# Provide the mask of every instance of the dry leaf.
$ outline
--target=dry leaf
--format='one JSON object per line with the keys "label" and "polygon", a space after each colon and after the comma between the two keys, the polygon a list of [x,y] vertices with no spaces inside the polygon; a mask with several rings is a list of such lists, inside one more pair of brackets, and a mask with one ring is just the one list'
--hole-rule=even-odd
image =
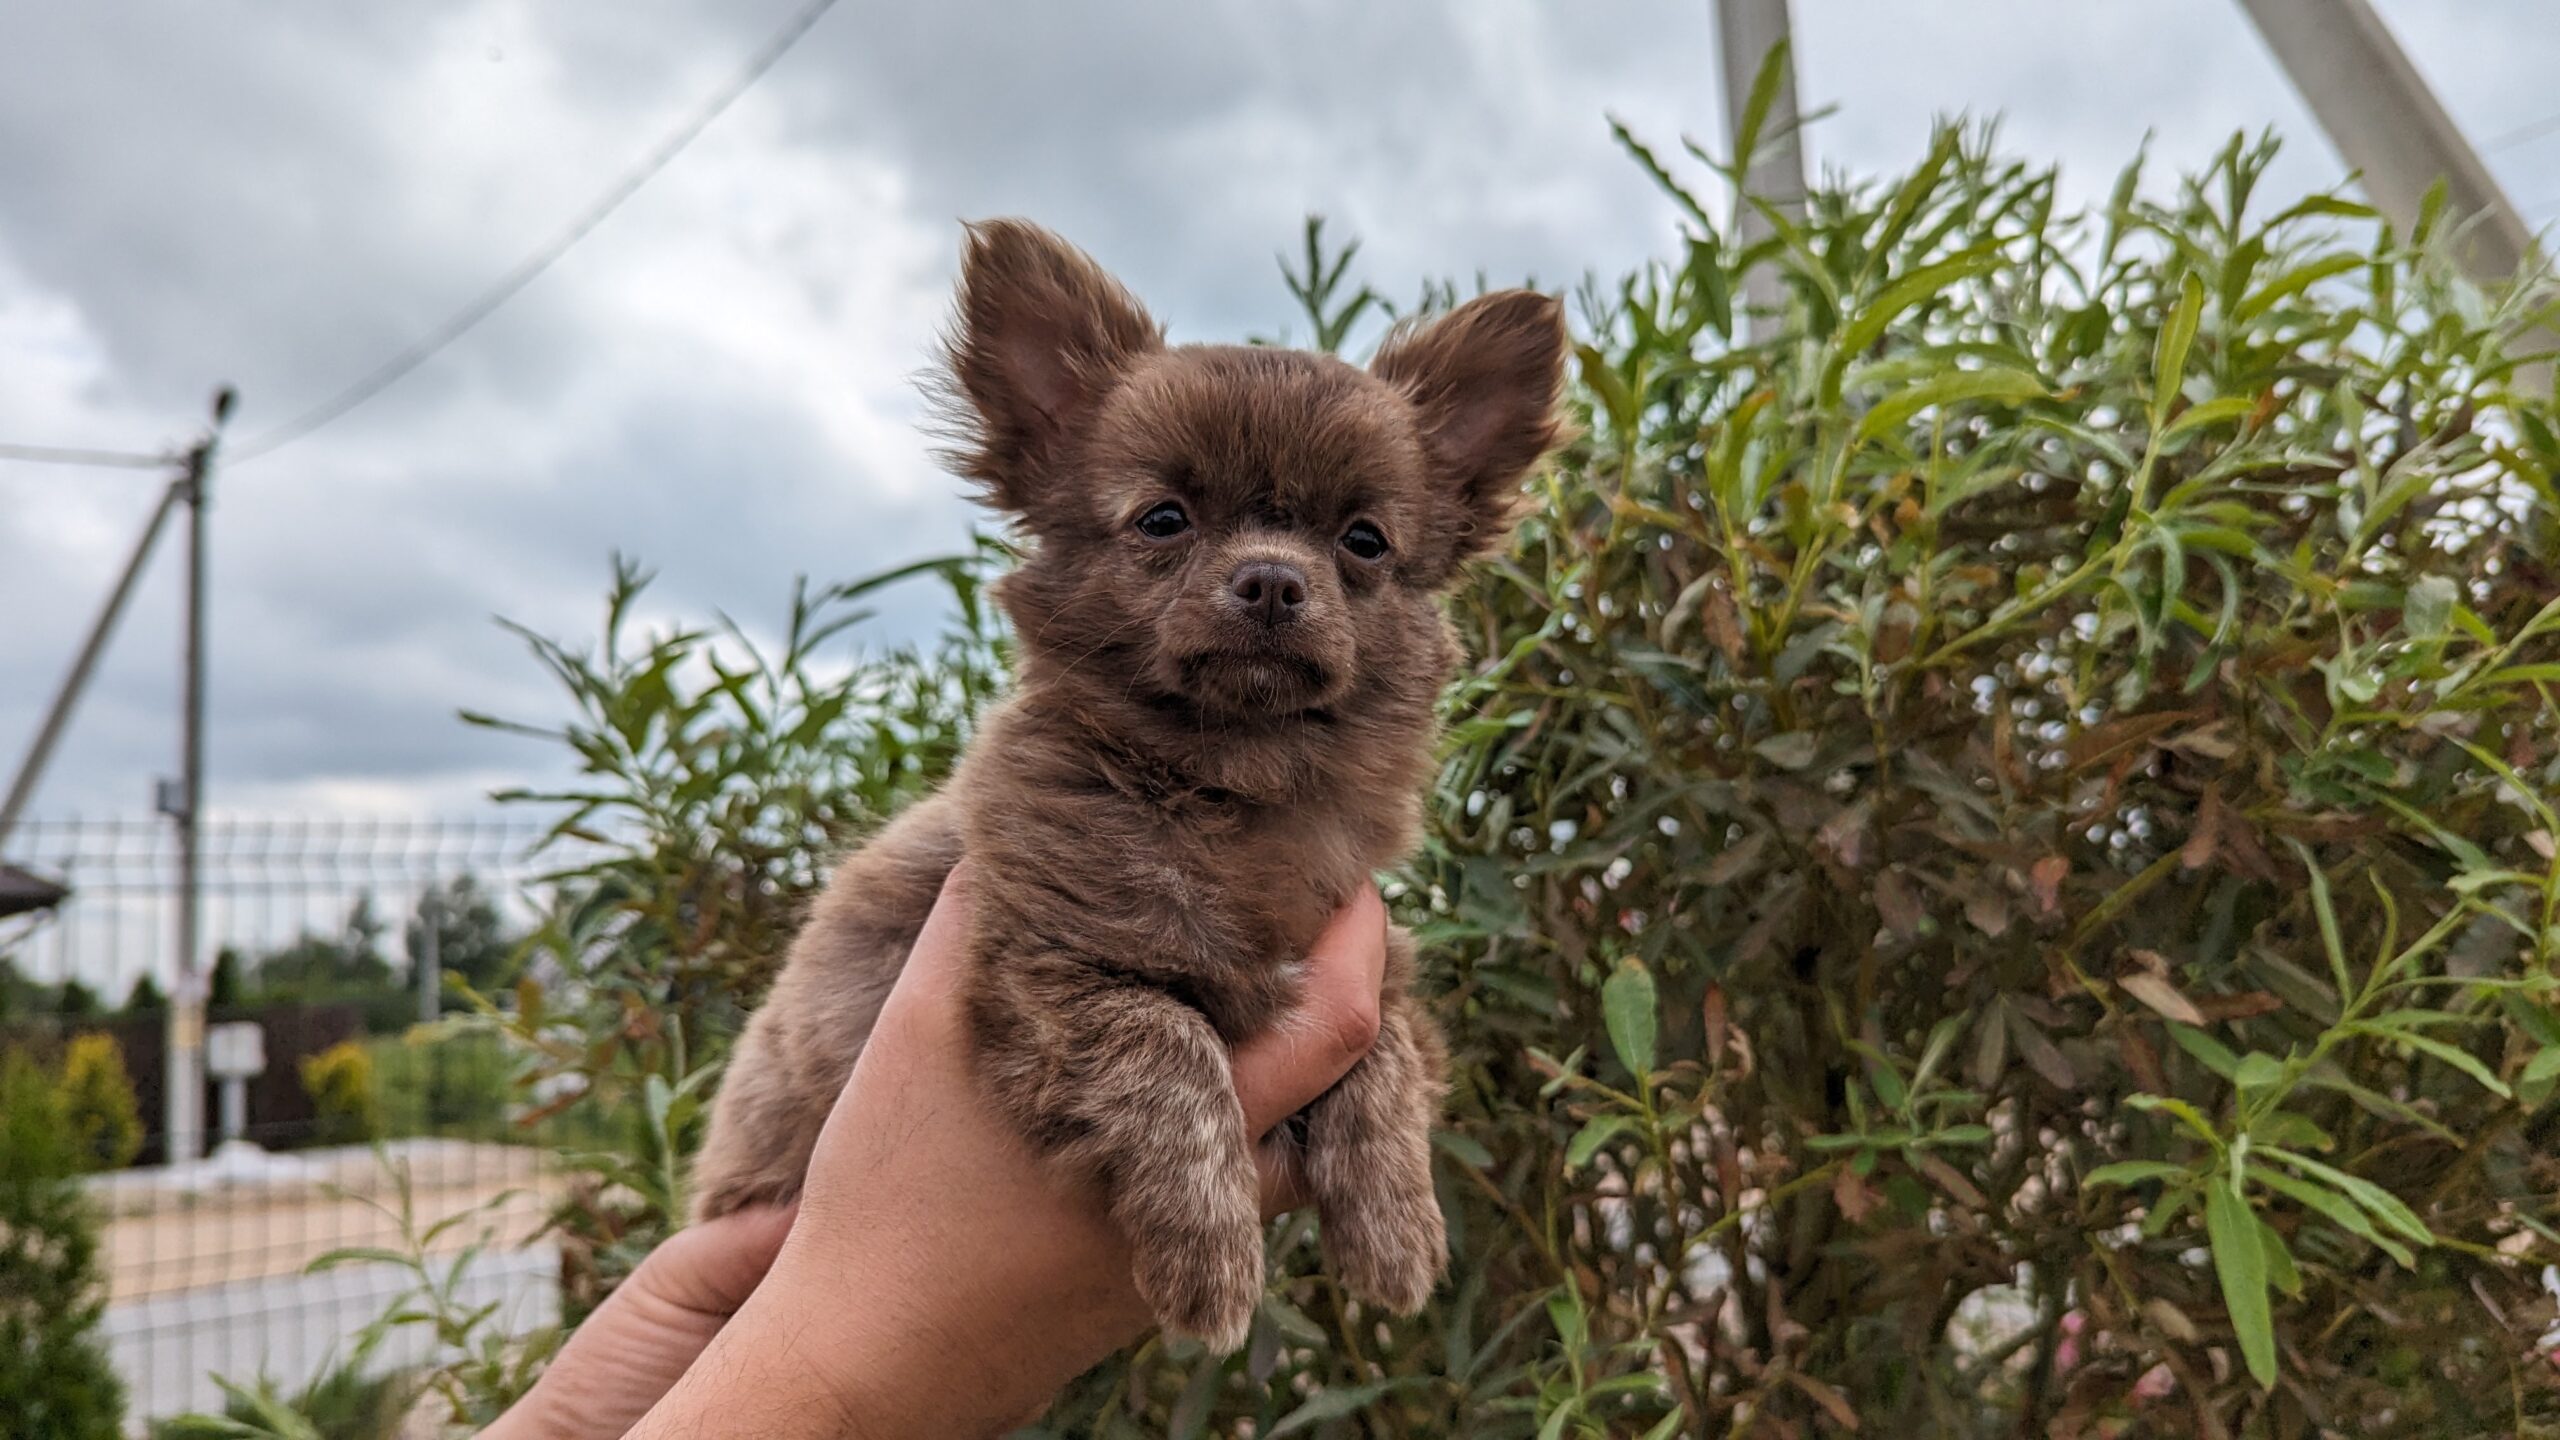
{"label": "dry leaf", "polygon": [[2156,1050],[2137,1026],[2125,1025],[2118,1028],[2117,1037],[2121,1056],[2143,1090],[2153,1093],[2167,1093],[2168,1087]]}
{"label": "dry leaf", "polygon": [[2208,1021],[2193,1003],[2166,979],[2147,970],[2118,977],[2119,986],[2163,1017],[2193,1026],[2202,1026]]}
{"label": "dry leaf", "polygon": [[1832,1187],[1834,1201],[1843,1217],[1854,1224],[1861,1223],[1881,1205],[1881,1197],[1850,1167],[1844,1165],[1835,1172]]}
{"label": "dry leaf", "polygon": [[2061,856],[2049,856],[2035,862],[2030,873],[2030,887],[2040,914],[2050,918],[2060,912],[2060,887],[2070,874],[2069,860]]}
{"label": "dry leaf", "polygon": [[1706,1057],[1710,1071],[1719,1068],[1727,1044],[1728,1032],[1728,1000],[1721,984],[1710,983],[1706,990],[1702,1011]]}
{"label": "dry leaf", "polygon": [[1832,856],[1843,868],[1854,872],[1863,869],[1866,861],[1871,802],[1863,798],[1838,813],[1820,827],[1815,836],[1816,845]]}
{"label": "dry leaf", "polygon": [[1760,831],[1721,851],[1700,873],[1701,882],[1710,886],[1724,886],[1750,872],[1767,846],[1769,838],[1767,831]]}
{"label": "dry leaf", "polygon": [[1925,914],[1917,895],[1899,867],[1891,867],[1882,872],[1877,879],[1874,896],[1880,918],[1889,930],[1900,939],[1909,940],[1918,934]]}
{"label": "dry leaf", "polygon": [[2005,933],[2011,922],[2010,908],[2006,897],[1986,886],[1975,890],[1966,900],[1964,909],[1967,919],[1986,935],[1995,938]]}
{"label": "dry leaf", "polygon": [[2077,1088],[2077,1073],[2059,1050],[2040,1028],[2017,1008],[2006,1008],[2006,1018],[2010,1034],[2021,1055],[2037,1073],[2058,1089],[2069,1091]]}
{"label": "dry leaf", "polygon": [[2163,1336],[2181,1343],[2195,1343],[2201,1335],[2194,1323],[2183,1311],[2166,1299],[2155,1297],[2143,1303],[2142,1314]]}
{"label": "dry leaf", "polygon": [[2271,992],[2259,990],[2207,997],[2192,997],[2197,1008],[2211,1023],[2251,1018],[2275,1012],[2283,1008],[2283,1001]]}
{"label": "dry leaf", "polygon": [[1746,657],[1746,643],[1739,611],[1731,594],[1721,585],[1715,585],[1706,593],[1700,611],[1700,623],[1707,638],[1731,663],[1740,664]]}
{"label": "dry leaf", "polygon": [[1821,1380],[1799,1373],[1790,1372],[1786,1378],[1822,1406],[1842,1429],[1853,1432],[1859,1429],[1860,1421],[1854,1409],[1840,1391]]}
{"label": "dry leaf", "polygon": [[1906,1153],[1906,1158],[1913,1168],[1928,1178],[1954,1199],[1972,1209],[1979,1210],[1988,1209],[1988,1198],[1962,1173],[1929,1152],[1913,1150]]}
{"label": "dry leaf", "polygon": [[2208,787],[2203,794],[2192,833],[2181,851],[2181,867],[2188,870],[2200,869],[2212,863],[2221,846],[2227,815],[2218,787]]}

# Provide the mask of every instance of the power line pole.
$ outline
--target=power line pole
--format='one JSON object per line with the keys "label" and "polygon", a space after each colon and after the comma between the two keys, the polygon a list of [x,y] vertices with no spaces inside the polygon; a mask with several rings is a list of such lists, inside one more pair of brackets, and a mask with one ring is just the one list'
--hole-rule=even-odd
{"label": "power line pole", "polygon": [[0,801],[0,849],[4,846],[27,806],[144,569],[169,516],[185,495],[187,482],[183,474],[170,481],[46,715],[5,799]]}
{"label": "power line pole", "polygon": [[2485,164],[2367,0],[2242,0],[2243,6],[2317,120],[2350,167],[2360,172],[2364,192],[2405,236],[2415,222],[2426,193],[2441,180],[2452,212],[2470,225],[2460,258],[2476,278],[2494,283],[2512,280],[2532,252],[2531,233]]}
{"label": "power line pole", "polygon": [[162,807],[176,822],[179,846],[179,892],[176,925],[177,966],[167,1031],[165,1115],[167,1162],[181,1166],[203,1155],[204,1039],[209,969],[200,953],[202,888],[200,826],[202,812],[206,647],[207,524],[214,455],[235,394],[226,387],[214,399],[211,430],[187,452],[181,484],[189,513],[183,700],[182,772],[173,795],[164,794]]}
{"label": "power line pole", "polygon": [[[1786,46],[1776,95],[1761,125],[1754,154],[1732,156],[1744,175],[1744,195],[1737,196],[1736,234],[1745,247],[1773,234],[1769,219],[1746,198],[1755,196],[1792,220],[1803,217],[1807,189],[1788,0],[1715,0],[1728,145],[1739,147],[1744,118],[1760,73],[1772,52]],[[1771,338],[1780,330],[1785,296],[1777,268],[1764,262],[1745,272],[1744,289],[1750,339],[1756,342]]]}

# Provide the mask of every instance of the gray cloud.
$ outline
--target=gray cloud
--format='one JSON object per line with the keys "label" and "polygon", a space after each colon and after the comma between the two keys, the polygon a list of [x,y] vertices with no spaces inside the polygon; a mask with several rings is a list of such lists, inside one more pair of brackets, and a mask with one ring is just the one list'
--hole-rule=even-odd
{"label": "gray cloud", "polygon": [[[1604,113],[1654,138],[1720,140],[1710,10],[1698,0],[1286,5],[1155,0],[1101,7],[846,0],[770,78],[555,272],[400,387],[313,439],[222,476],[215,542],[214,799],[234,808],[457,805],[538,757],[450,719],[459,705],[540,716],[553,702],[492,613],[587,634],[613,548],[659,564],[661,613],[776,615],[795,572],[836,578],[963,543],[970,511],[931,461],[912,384],[942,316],[959,217],[1028,213],[1093,248],[1188,339],[1275,331],[1290,318],[1272,261],[1312,209],[1364,239],[1367,277],[1399,297],[1434,275],[1565,282],[1660,252],[1674,212],[1609,142]],[[0,21],[0,439],[147,447],[184,438],[217,379],[242,386],[244,431],[275,425],[410,339],[540,240],[730,72],[789,7],[672,0],[586,5],[92,1],[11,7]],[[1907,163],[1941,114],[2000,115],[2014,151],[2059,160],[2077,197],[2098,195],[2148,132],[2163,170],[2198,161],[2232,131],[2273,125],[2296,138],[2277,186],[2329,184],[2339,169],[2230,0],[1798,0],[1804,94],[1838,109],[1813,132],[1819,163],[1862,174]],[[151,498],[148,476],[0,469],[0,759],[12,758]],[[174,754],[174,549],[164,553],[46,793],[44,809],[137,809]],[[2385,8],[2465,124],[2496,134],[2559,107],[2560,28],[2539,0],[2388,0]],[[2496,155],[2518,202],[2560,201],[2560,137]],[[928,629],[931,597],[913,595],[881,620],[883,640]]]}

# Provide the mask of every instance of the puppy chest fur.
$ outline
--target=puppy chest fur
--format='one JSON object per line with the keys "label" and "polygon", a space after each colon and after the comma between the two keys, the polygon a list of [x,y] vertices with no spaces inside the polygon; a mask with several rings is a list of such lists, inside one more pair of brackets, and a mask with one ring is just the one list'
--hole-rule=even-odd
{"label": "puppy chest fur", "polygon": [[[997,590],[1017,638],[1016,689],[984,721],[953,781],[851,855],[833,878],[734,1055],[694,1177],[700,1214],[795,1194],[818,1130],[951,867],[966,854],[974,876],[966,991],[976,1070],[989,1101],[1068,1174],[1095,1186],[1131,1238],[1138,1288],[1167,1326],[1224,1349],[1240,1344],[1263,1285],[1253,1152],[1226,1067],[1229,1046],[1272,1025],[1294,1001],[1301,963],[1333,910],[1414,844],[1431,757],[1436,698],[1458,657],[1439,602],[1461,566],[1507,534],[1523,474],[1554,442],[1565,335],[1553,300],[1502,291],[1392,336],[1366,371],[1327,356],[1245,347],[1168,346],[1138,303],[1082,255],[1032,226],[1002,221],[972,228],[947,366],[955,464],[1024,537],[1023,561]],[[1438,1035],[1408,995],[1410,942],[1395,935],[1377,1046],[1304,1116],[1303,1186],[1316,1202],[1327,1263],[1360,1298],[1399,1312],[1420,1306],[1445,1261],[1427,1146],[1441,1086]]]}

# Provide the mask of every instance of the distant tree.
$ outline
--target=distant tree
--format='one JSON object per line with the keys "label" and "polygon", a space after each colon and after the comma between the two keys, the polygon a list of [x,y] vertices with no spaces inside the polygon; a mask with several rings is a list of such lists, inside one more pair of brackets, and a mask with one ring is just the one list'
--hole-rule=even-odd
{"label": "distant tree", "polygon": [[373,898],[367,893],[353,901],[337,934],[306,932],[290,943],[261,957],[250,971],[252,999],[270,1003],[310,1004],[352,1002],[361,1007],[368,1032],[394,1032],[414,1018],[415,1010],[406,983],[384,956],[382,942],[386,927],[376,914]]}
{"label": "distant tree", "polygon": [[333,935],[308,931],[288,944],[259,958],[251,974],[257,992],[268,999],[314,1001],[371,993],[394,987],[395,973],[379,947],[385,928],[375,913],[372,895],[363,893],[353,902],[339,931]]}
{"label": "distant tree", "polygon": [[0,1020],[48,1012],[53,1008],[54,997],[49,987],[31,981],[18,966],[14,957],[0,955]]}
{"label": "distant tree", "polygon": [[55,1012],[66,1019],[82,1020],[95,1018],[103,1014],[103,1002],[95,989],[76,979],[66,979],[60,987],[55,1000]]}
{"label": "distant tree", "polygon": [[105,1306],[97,1218],[77,1177],[81,1164],[54,1082],[29,1057],[16,1053],[0,1060],[0,1234],[10,1238],[0,1246],[0,1435],[70,1440],[115,1440],[120,1431],[124,1395],[96,1333]]}
{"label": "distant tree", "polygon": [[129,991],[122,1007],[124,1014],[138,1016],[166,1011],[169,999],[154,977],[147,973],[137,979]]}
{"label": "distant tree", "polygon": [[404,947],[413,969],[423,958],[422,946],[431,917],[435,928],[437,967],[459,977],[476,991],[487,992],[512,984],[518,972],[519,937],[509,934],[495,900],[474,875],[466,873],[423,896],[404,929]]}
{"label": "distant tree", "polygon": [[218,951],[212,968],[207,1003],[213,1009],[226,1009],[240,1006],[248,1002],[247,962],[237,948],[225,946]]}

